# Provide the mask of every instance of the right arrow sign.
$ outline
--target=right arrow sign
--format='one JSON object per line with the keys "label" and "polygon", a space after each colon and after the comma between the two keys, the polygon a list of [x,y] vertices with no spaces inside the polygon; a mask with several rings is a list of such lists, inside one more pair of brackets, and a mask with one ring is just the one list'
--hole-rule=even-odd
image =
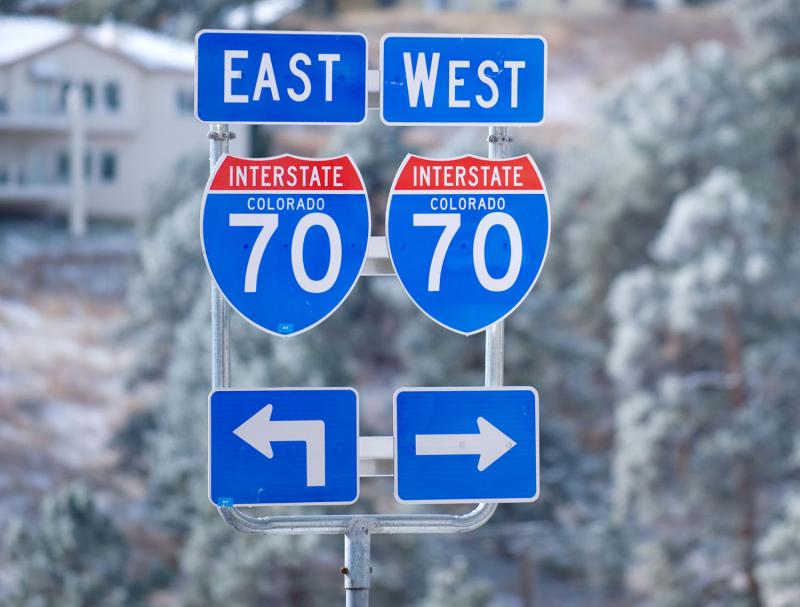
{"label": "right arrow sign", "polygon": [[523,502],[536,500],[539,492],[538,419],[538,394],[531,387],[510,387],[506,388],[410,388],[397,390],[394,400],[395,455],[395,497],[402,502],[432,503],[491,502]]}
{"label": "right arrow sign", "polygon": [[476,469],[482,472],[517,443],[482,417],[478,417],[477,422],[479,430],[479,434],[417,434],[416,439],[416,455],[480,455]]}

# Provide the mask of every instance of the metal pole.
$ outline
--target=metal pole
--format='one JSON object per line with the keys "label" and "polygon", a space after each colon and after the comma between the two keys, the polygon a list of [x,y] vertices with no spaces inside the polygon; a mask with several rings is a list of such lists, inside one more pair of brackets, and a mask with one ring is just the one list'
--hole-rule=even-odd
{"label": "metal pole", "polygon": [[[486,329],[485,342],[485,386],[502,386],[504,379],[503,375],[504,367],[504,321],[500,320]],[[508,156],[507,144],[512,140],[508,135],[508,127],[498,126],[490,126],[488,140],[488,153],[490,159],[502,159]]]}
{"label": "metal pole", "polygon": [[503,385],[504,377],[504,321],[499,321],[486,329],[485,342],[485,386],[490,387],[498,387]]}
{"label": "metal pole", "polygon": [[[212,279],[211,290],[211,328],[212,336],[211,347],[212,367],[211,378],[212,390],[231,386],[230,364],[229,307],[224,299],[217,286]],[[229,131],[228,124],[212,124],[208,135],[210,152],[209,159],[211,172],[220,158],[229,151],[229,142],[235,135]]]}
{"label": "metal pole", "polygon": [[344,576],[346,607],[369,607],[369,593],[371,572],[370,533],[373,526],[369,518],[355,518],[345,535],[344,550],[344,566],[342,570]]}
{"label": "metal pole", "polygon": [[77,84],[71,84],[67,93],[67,106],[69,119],[70,139],[70,164],[69,169],[71,189],[70,196],[69,223],[69,230],[72,237],[79,238],[85,236],[87,229],[86,186],[85,162],[86,158],[86,121],[84,111],[84,102],[80,89]]}

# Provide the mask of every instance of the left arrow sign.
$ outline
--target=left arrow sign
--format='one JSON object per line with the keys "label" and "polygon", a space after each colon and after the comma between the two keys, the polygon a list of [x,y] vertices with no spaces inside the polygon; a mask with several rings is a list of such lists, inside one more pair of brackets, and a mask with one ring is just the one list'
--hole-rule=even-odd
{"label": "left arrow sign", "polygon": [[359,498],[358,394],[351,388],[259,388],[253,389],[223,389],[212,392],[209,397],[209,499],[216,506],[306,505],[350,505]]}
{"label": "left arrow sign", "polygon": [[272,442],[304,442],[306,446],[306,487],[325,486],[325,423],[321,420],[305,420],[277,421],[271,420],[273,405],[268,404],[234,430],[233,433],[268,458],[273,458]]}

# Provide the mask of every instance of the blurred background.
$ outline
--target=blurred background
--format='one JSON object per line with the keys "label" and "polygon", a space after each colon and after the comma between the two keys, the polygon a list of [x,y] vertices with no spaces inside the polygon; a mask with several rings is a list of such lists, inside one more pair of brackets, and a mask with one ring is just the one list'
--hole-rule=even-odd
{"label": "blurred background", "polygon": [[[382,606],[449,607],[797,607],[800,603],[800,2],[794,0],[285,0],[0,0],[0,533],[0,604],[12,607],[188,607],[341,606],[341,537],[244,537],[223,524],[206,498],[206,406],[210,377],[209,280],[199,248],[198,213],[208,168],[207,129],[193,118],[194,33],[203,27],[363,31],[370,39],[371,67],[377,67],[379,39],[386,32],[541,34],[550,42],[546,124],[511,130],[514,154],[533,153],[548,185],[554,218],[553,241],[543,275],[527,301],[506,322],[506,383],[537,386],[541,396],[542,496],[536,504],[502,505],[489,525],[465,536],[380,536],[374,540],[373,604]],[[417,311],[394,278],[363,279],[338,311],[315,330],[285,341],[267,337],[233,316],[233,385],[354,385],[362,395],[362,427],[368,433],[391,433],[390,396],[397,386],[481,384],[483,337],[465,338],[445,331]],[[232,154],[354,155],[370,190],[375,234],[382,234],[383,207],[395,171],[409,150],[435,157],[486,152],[485,128],[387,128],[373,115],[364,125],[343,127],[235,127]],[[357,511],[413,511],[394,503],[387,479],[365,479]]]}

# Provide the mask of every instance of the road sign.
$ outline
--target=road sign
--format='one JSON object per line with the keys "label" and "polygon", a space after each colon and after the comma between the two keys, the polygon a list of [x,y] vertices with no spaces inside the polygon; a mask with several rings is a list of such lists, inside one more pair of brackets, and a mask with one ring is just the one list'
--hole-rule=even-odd
{"label": "road sign", "polygon": [[480,331],[511,313],[527,296],[540,273],[548,248],[550,225],[548,200],[539,171],[530,155],[498,160],[468,156],[438,161],[409,154],[399,169],[391,191],[386,213],[386,232],[390,255],[401,284],[419,308],[434,320],[449,329],[467,335]]}
{"label": "road sign", "polygon": [[477,36],[455,35],[386,34],[381,41],[381,118],[387,124],[472,124],[532,125],[543,122],[546,72],[546,41],[537,36]]}
{"label": "road sign", "polygon": [[289,155],[259,159],[240,158],[226,155],[218,162],[206,188],[201,216],[201,235],[203,251],[211,274],[228,302],[252,324],[270,333],[287,336],[303,332],[325,319],[342,303],[354,286],[365,260],[370,228],[370,212],[363,180],[349,155],[326,159],[310,159]]}
{"label": "road sign", "polygon": [[212,392],[209,398],[209,498],[217,506],[242,506],[296,504],[351,504],[357,500],[359,491],[358,462],[358,400],[356,391],[351,388],[332,388],[310,389],[287,388],[252,390],[219,390]]}
{"label": "road sign", "polygon": [[409,388],[397,390],[394,397],[395,464],[395,496],[398,501],[428,503],[495,502],[527,502],[536,500],[539,490],[538,419],[538,394],[530,387],[507,388]]}
{"label": "road sign", "polygon": [[314,33],[257,31],[203,30],[196,35],[196,55],[195,114],[202,122],[280,124],[316,124],[359,123],[365,121],[367,104],[367,40],[361,33]]}

